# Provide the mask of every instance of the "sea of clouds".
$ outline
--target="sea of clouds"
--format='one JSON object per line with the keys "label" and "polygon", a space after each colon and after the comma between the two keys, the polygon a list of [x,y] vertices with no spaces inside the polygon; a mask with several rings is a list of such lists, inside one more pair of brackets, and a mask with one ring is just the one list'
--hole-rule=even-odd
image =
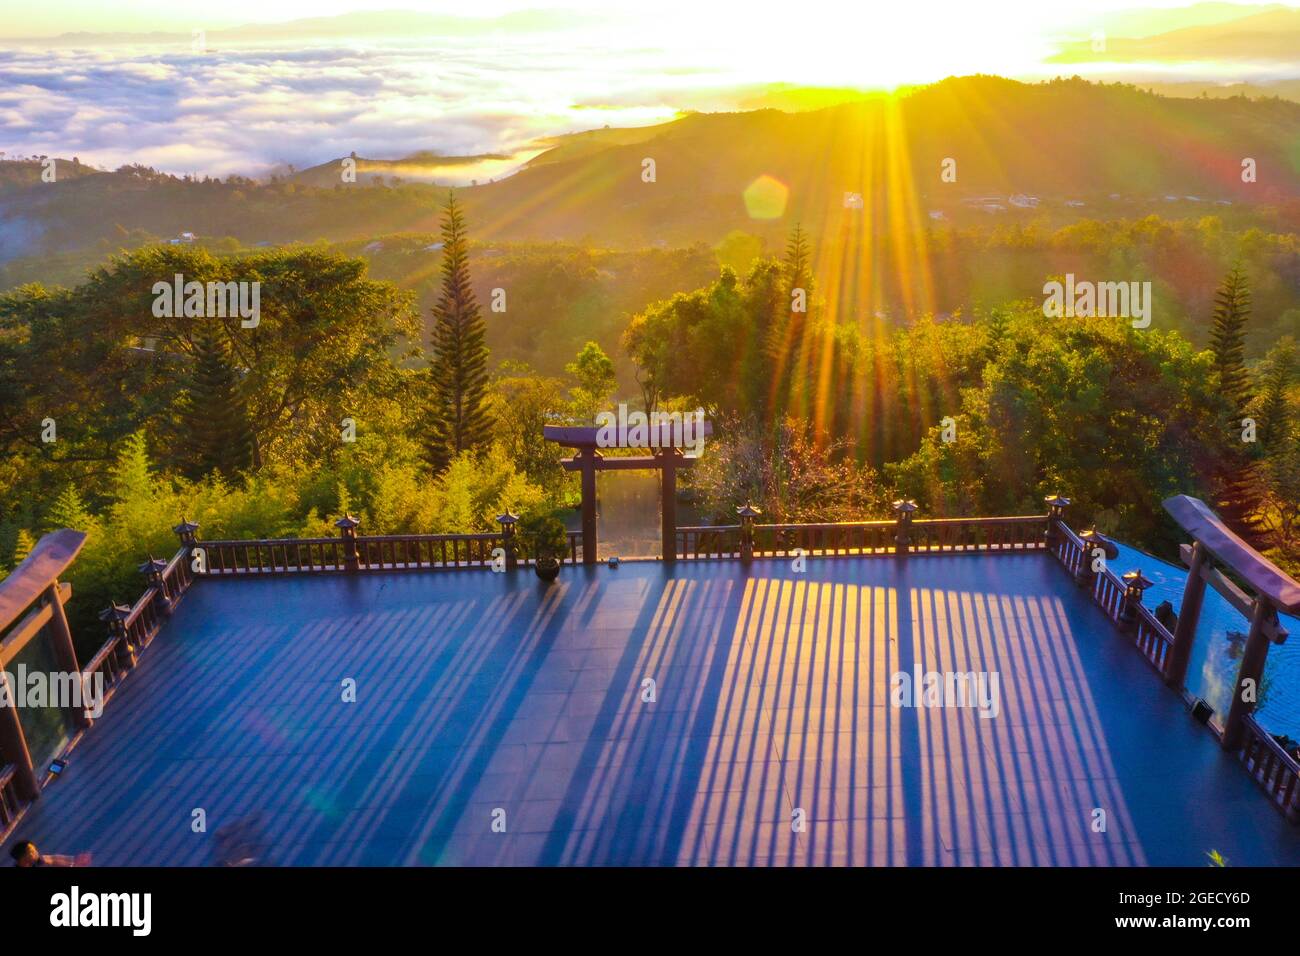
{"label": "sea of clouds", "polygon": [[[201,53],[186,43],[144,47],[107,46],[81,49],[22,47],[0,48],[0,148],[9,156],[55,155],[110,169],[134,162],[177,174],[262,176],[293,165],[300,169],[357,151],[363,157],[391,159],[426,150],[449,156],[520,153],[542,136],[612,125],[628,126],[660,121],[674,112],[657,92],[652,55],[638,68],[635,53],[615,59],[604,49],[568,50],[562,59],[537,42],[486,45],[440,41],[403,45],[220,48],[211,44]],[[689,83],[685,73],[674,82]]]}

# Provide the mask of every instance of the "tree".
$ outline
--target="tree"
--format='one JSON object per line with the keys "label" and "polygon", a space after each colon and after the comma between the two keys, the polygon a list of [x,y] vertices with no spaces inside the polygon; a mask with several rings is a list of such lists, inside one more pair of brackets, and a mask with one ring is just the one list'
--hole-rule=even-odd
{"label": "tree", "polygon": [[1211,345],[1222,393],[1231,403],[1234,416],[1239,419],[1248,399],[1249,381],[1244,361],[1244,328],[1250,312],[1250,295],[1245,276],[1239,264],[1234,266],[1216,291],[1211,338]]}
{"label": "tree", "polygon": [[85,505],[75,486],[67,484],[52,504],[46,515],[45,526],[51,531],[67,528],[87,532],[94,530],[97,522]]}
{"label": "tree", "polygon": [[613,362],[596,341],[588,341],[578,354],[575,361],[565,365],[565,371],[577,380],[577,385],[570,389],[574,416],[588,422],[607,405],[616,387],[616,376]]}
{"label": "tree", "polygon": [[433,357],[431,367],[432,416],[429,457],[436,470],[440,471],[462,451],[481,449],[490,440],[490,424],[485,403],[488,382],[485,325],[472,289],[468,265],[466,226],[453,192],[448,199],[442,224],[443,248],[441,293],[432,311],[435,321],[432,337]]}
{"label": "tree", "polygon": [[766,343],[770,368],[774,370],[771,376],[771,393],[767,404],[777,413],[799,405],[791,400],[791,390],[798,372],[797,366],[808,368],[810,316],[813,294],[809,246],[802,226],[797,223],[787,242],[786,254],[782,266],[782,276],[785,295],[781,311],[762,333]]}
{"label": "tree", "polygon": [[1300,355],[1293,340],[1286,338],[1279,342],[1270,351],[1263,364],[1256,402],[1259,425],[1259,443],[1264,457],[1271,457],[1279,450],[1289,433],[1291,422],[1291,412],[1288,393],[1300,361]]}
{"label": "tree", "polygon": [[1250,398],[1250,382],[1244,360],[1244,328],[1250,313],[1250,295],[1244,273],[1238,263],[1227,274],[1216,292],[1211,337],[1211,345],[1221,394],[1230,409],[1226,454],[1219,460],[1214,477],[1214,505],[1221,517],[1240,534],[1249,539],[1257,538],[1261,528],[1260,511],[1264,494],[1264,480],[1255,457],[1246,443],[1239,440],[1242,423]]}
{"label": "tree", "polygon": [[35,539],[31,532],[24,528],[20,528],[17,532],[11,565],[15,567],[29,556],[36,543]]}
{"label": "tree", "polygon": [[248,421],[248,409],[239,375],[231,362],[229,346],[223,334],[210,325],[199,325],[194,336],[195,359],[187,393],[181,405],[183,460],[190,475],[197,478],[216,473],[228,479],[252,470],[255,458],[254,438]]}

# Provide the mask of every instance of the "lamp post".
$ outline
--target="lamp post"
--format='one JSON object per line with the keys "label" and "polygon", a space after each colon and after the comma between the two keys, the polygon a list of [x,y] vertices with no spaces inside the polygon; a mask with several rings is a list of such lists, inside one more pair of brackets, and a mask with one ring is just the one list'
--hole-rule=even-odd
{"label": "lamp post", "polygon": [[753,557],[754,531],[754,519],[762,514],[760,509],[747,502],[744,506],[738,506],[736,510],[741,522],[740,535],[740,554],[743,561],[751,561]]}
{"label": "lamp post", "polygon": [[361,521],[348,513],[334,523],[339,528],[343,543],[345,570],[350,573],[358,571],[360,564],[358,551],[357,530]]}
{"label": "lamp post", "polygon": [[900,499],[892,502],[892,508],[897,516],[895,539],[895,554],[902,556],[908,553],[911,539],[910,534],[914,514],[918,508],[916,502],[910,499]]}
{"label": "lamp post", "polygon": [[506,566],[507,570],[514,570],[517,566],[516,537],[516,527],[519,517],[508,509],[504,513],[497,516],[495,520],[499,523],[502,529],[503,547],[505,552]]}
{"label": "lamp post", "polygon": [[1154,583],[1146,578],[1140,570],[1132,570],[1121,576],[1125,585],[1123,606],[1120,613],[1119,622],[1126,627],[1134,626],[1138,617],[1137,608],[1141,605],[1144,591]]}

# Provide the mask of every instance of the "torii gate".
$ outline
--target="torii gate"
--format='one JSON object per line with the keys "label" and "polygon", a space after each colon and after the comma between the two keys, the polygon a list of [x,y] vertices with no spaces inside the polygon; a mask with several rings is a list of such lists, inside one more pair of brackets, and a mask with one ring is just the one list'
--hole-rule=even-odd
{"label": "torii gate", "polygon": [[[650,456],[605,457],[600,454],[597,438],[602,429],[588,426],[544,426],[544,438],[575,450],[573,457],[562,459],[561,464],[568,471],[581,472],[583,564],[597,564],[596,495],[596,471],[601,470],[626,470],[649,469],[659,470],[661,477],[661,528],[663,561],[673,562],[676,555],[676,473],[678,469],[691,467],[696,459],[683,454],[681,448],[673,445],[673,427],[665,423],[647,427],[647,440],[654,443],[642,446],[653,451]],[[706,421],[697,426],[697,436],[708,437],[712,435],[712,424]]]}

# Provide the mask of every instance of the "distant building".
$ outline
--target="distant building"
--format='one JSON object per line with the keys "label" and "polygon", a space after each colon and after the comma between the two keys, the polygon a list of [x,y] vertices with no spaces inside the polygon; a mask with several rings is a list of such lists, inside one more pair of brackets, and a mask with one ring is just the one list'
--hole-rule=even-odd
{"label": "distant building", "polygon": [[1039,198],[1023,194],[1016,194],[1009,197],[1009,201],[1013,205],[1022,208],[1036,208],[1039,204]]}

